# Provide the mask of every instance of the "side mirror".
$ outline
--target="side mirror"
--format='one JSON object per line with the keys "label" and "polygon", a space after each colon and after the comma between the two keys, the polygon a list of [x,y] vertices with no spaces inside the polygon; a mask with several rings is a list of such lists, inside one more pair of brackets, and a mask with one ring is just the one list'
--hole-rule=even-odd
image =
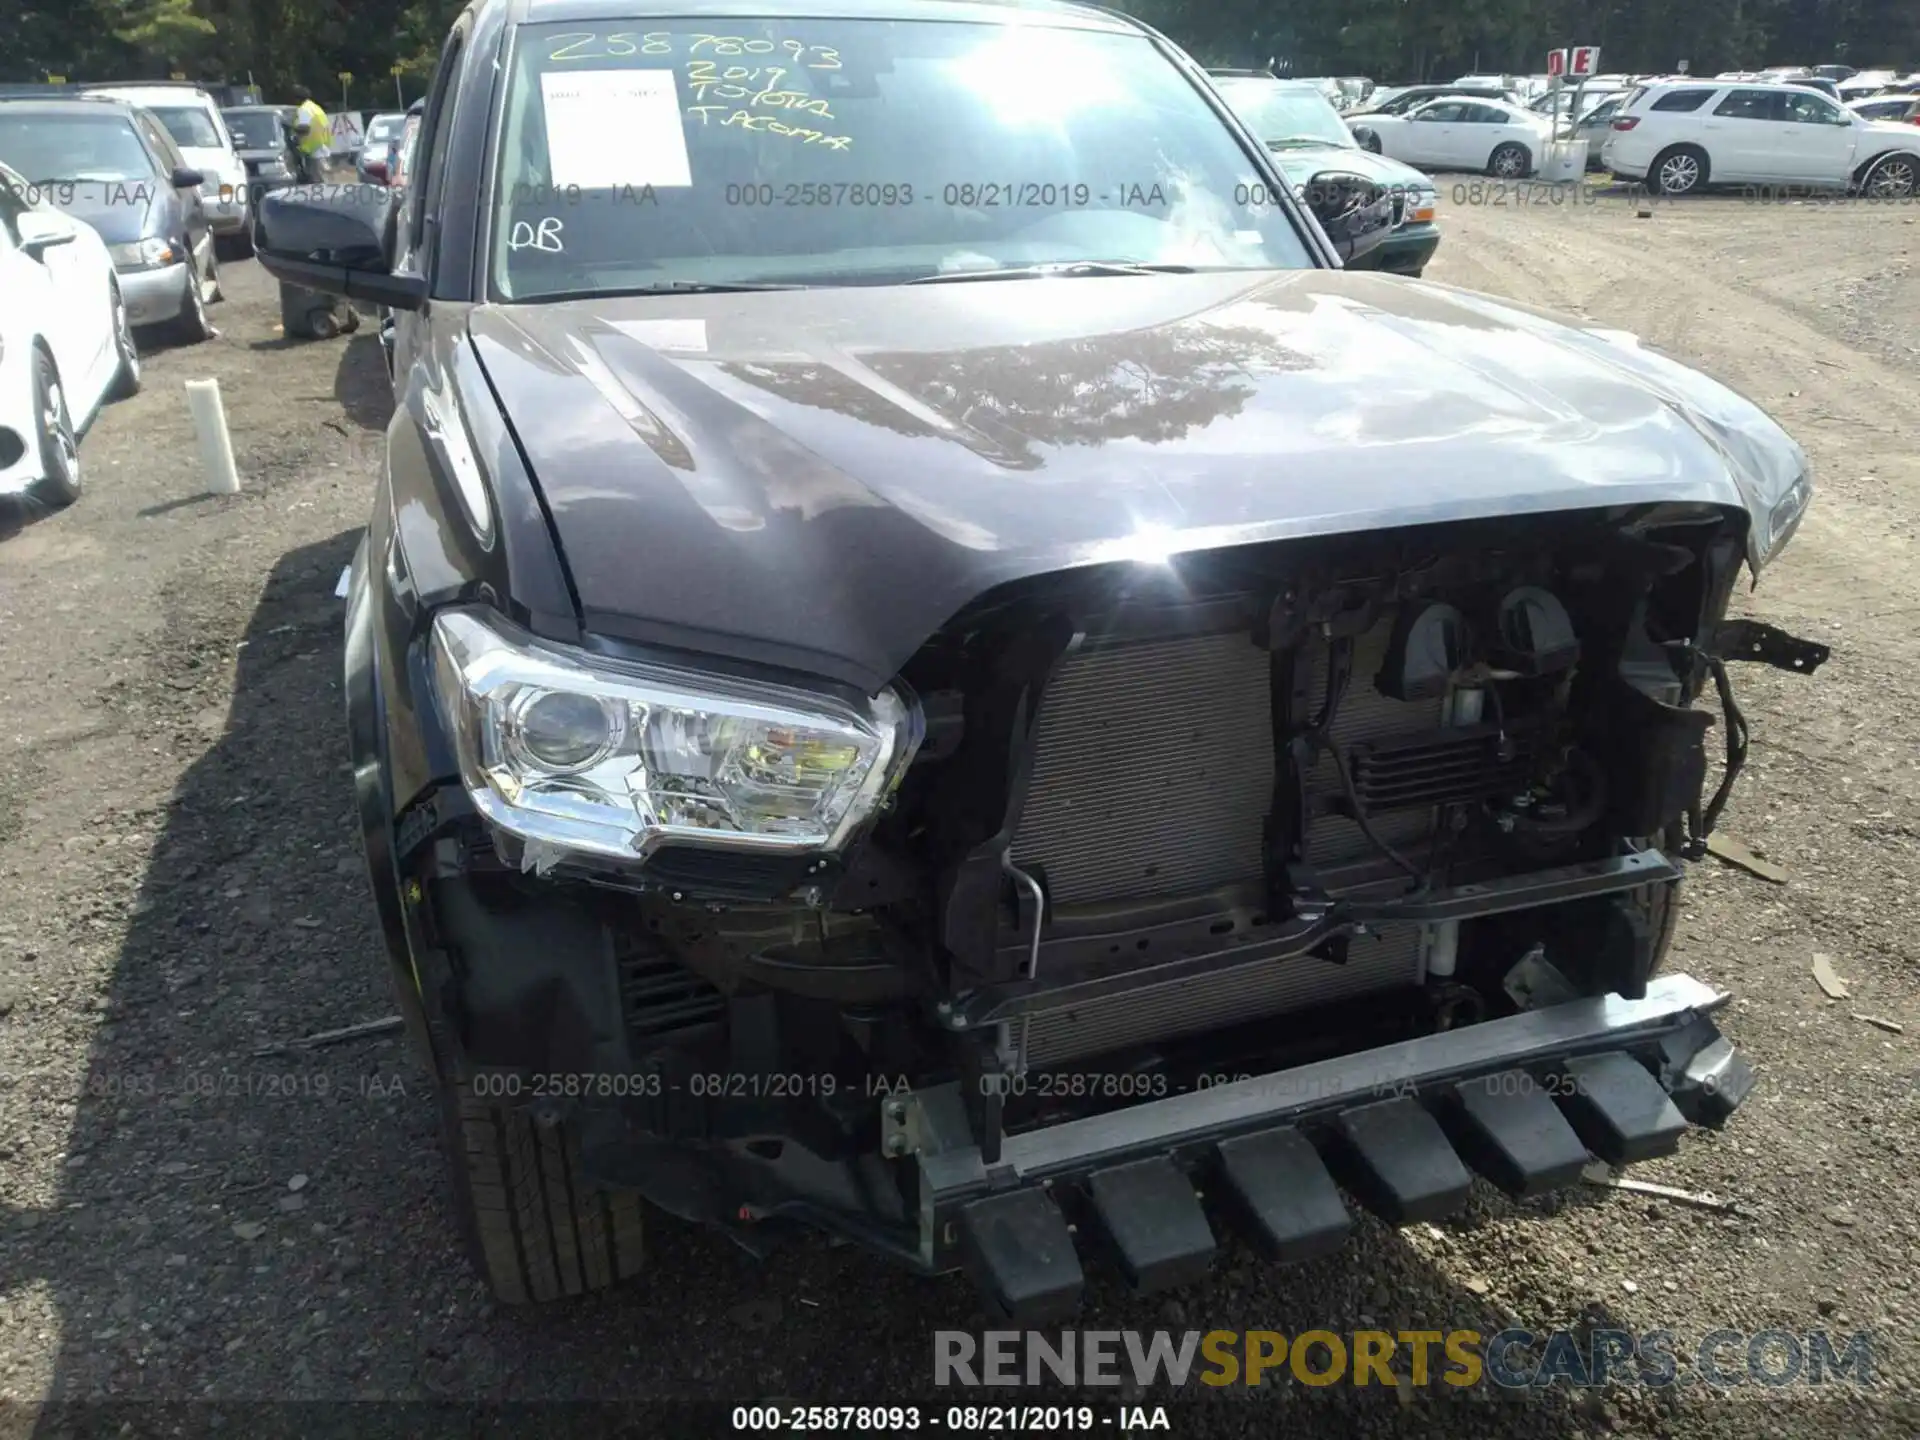
{"label": "side mirror", "polygon": [[1329,171],[1314,176],[1305,187],[1303,200],[1325,230],[1344,263],[1348,264],[1382,244],[1393,230],[1392,192],[1375,182],[1357,174]]}
{"label": "side mirror", "polygon": [[77,237],[75,231],[68,225],[42,214],[29,212],[20,216],[18,222],[19,245],[23,253],[36,260],[40,259],[48,249],[73,243]]}
{"label": "side mirror", "polygon": [[181,166],[171,172],[170,183],[173,188],[198,190],[204,183],[205,177],[201,171]]}
{"label": "side mirror", "polygon": [[1378,133],[1372,127],[1364,125],[1352,126],[1352,133],[1357,143],[1364,148],[1373,148],[1378,140]]}
{"label": "side mirror", "polygon": [[272,192],[262,199],[254,217],[254,250],[264,269],[283,282],[312,290],[371,302],[391,309],[419,310],[427,300],[424,276],[393,273],[399,206],[397,193],[381,185],[336,186],[303,185]]}

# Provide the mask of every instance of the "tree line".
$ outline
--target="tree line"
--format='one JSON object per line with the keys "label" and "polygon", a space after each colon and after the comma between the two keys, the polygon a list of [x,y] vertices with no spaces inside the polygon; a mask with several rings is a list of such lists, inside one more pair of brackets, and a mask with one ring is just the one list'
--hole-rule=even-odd
{"label": "tree line", "polygon": [[[1772,64],[1841,62],[1859,67],[1920,68],[1920,3],[1911,0],[1454,0],[1122,0],[1124,6],[1210,64],[1245,66],[1279,62],[1295,75],[1366,75],[1385,83],[1453,77],[1465,72],[1537,73],[1548,49],[1567,45],[1599,45],[1606,71],[1670,71],[1685,60],[1695,74]],[[327,102],[368,109],[392,103],[396,75],[408,100],[422,93],[443,36],[464,0],[0,0],[0,82],[40,82],[55,74],[76,81],[165,78],[178,73],[207,83],[256,83],[274,100],[303,82]]]}

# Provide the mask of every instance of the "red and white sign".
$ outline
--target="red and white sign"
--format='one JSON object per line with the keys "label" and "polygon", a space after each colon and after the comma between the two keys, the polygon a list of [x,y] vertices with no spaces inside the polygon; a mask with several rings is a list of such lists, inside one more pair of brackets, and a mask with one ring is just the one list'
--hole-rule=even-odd
{"label": "red and white sign", "polygon": [[1566,73],[1568,53],[1567,49],[1556,49],[1550,51],[1547,58],[1547,74],[1551,77],[1560,77]]}
{"label": "red and white sign", "polygon": [[1571,50],[1567,73],[1572,76],[1581,78],[1595,76],[1599,72],[1600,47],[1575,47]]}

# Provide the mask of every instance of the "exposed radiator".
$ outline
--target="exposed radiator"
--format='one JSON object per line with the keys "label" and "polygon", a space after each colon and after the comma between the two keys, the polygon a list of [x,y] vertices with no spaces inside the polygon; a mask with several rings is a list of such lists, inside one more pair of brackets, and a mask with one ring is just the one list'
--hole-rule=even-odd
{"label": "exposed radiator", "polygon": [[[1260,879],[1262,823],[1271,803],[1275,772],[1268,656],[1243,633],[1106,645],[1075,653],[1062,662],[1042,701],[1032,787],[1013,849],[1016,864],[1043,869],[1054,906],[1187,894]],[[1354,939],[1344,966],[1313,959],[1250,963],[1204,977],[1034,1016],[1028,1031],[1028,1064],[1040,1066],[1419,981],[1420,931],[1408,925]],[[1337,714],[1332,737],[1347,746],[1430,731],[1442,724],[1443,702],[1401,703],[1380,695],[1373,685],[1391,630],[1390,618],[1356,642],[1352,682]],[[1352,821],[1330,815],[1315,820],[1306,845],[1309,862],[1326,866],[1372,854],[1372,847]],[[1433,809],[1387,812],[1373,823],[1389,844],[1415,846],[1432,831]],[[1323,760],[1308,779],[1311,790],[1335,795],[1340,785],[1331,760]],[[1324,660],[1316,660],[1311,703],[1317,709],[1324,691]]]}
{"label": "exposed radiator", "polygon": [[1070,905],[1117,898],[1177,895],[1260,878],[1262,823],[1271,803],[1274,773],[1268,656],[1244,633],[1147,641],[1085,650],[1066,657],[1048,687],[1042,705],[1030,795],[1012,850],[1016,863],[1044,867],[1053,904]]}

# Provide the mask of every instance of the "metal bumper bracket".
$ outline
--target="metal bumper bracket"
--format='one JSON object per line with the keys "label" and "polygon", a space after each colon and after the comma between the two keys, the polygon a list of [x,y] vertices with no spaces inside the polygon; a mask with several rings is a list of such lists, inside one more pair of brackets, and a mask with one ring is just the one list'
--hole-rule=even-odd
{"label": "metal bumper bracket", "polygon": [[1831,647],[1815,642],[1802,640],[1774,626],[1752,619],[1735,619],[1722,622],[1715,633],[1713,649],[1718,656],[1729,662],[1756,662],[1802,674],[1810,674],[1831,656]]}

